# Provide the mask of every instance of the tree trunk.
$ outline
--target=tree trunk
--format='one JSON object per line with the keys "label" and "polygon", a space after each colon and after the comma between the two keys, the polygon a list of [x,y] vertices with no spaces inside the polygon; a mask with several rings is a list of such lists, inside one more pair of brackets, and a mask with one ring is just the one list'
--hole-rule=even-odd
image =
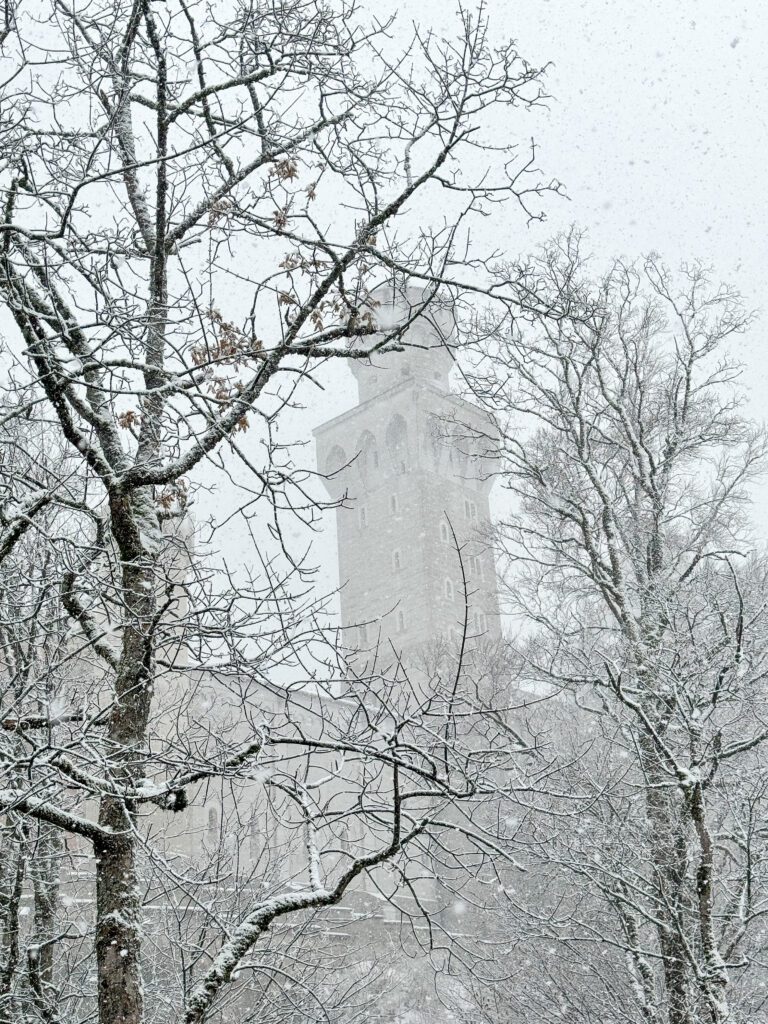
{"label": "tree trunk", "polygon": [[[124,637],[107,735],[110,778],[123,786],[134,788],[144,780],[147,732],[153,687],[152,634],[156,609],[155,596],[154,560],[145,549],[158,524],[145,520],[152,498],[136,492],[128,499],[112,501],[112,528],[122,552],[134,555],[123,563]],[[97,910],[96,949],[98,973],[99,1024],[140,1024],[143,1020],[143,993],[141,971],[141,901],[137,867],[137,812],[134,803],[104,794],[100,804],[99,823],[115,837],[96,842]]]}
{"label": "tree trunk", "polygon": [[16,1018],[13,1002],[13,986],[19,958],[19,914],[25,869],[22,830],[9,828],[3,839],[3,855],[0,870],[0,926],[2,930],[2,944],[0,951],[0,1024],[13,1024]]}
{"label": "tree trunk", "polygon": [[708,823],[702,783],[697,780],[689,797],[689,809],[699,843],[699,860],[696,876],[696,890],[698,910],[700,939],[705,961],[705,971],[702,984],[713,1024],[724,1024],[730,1016],[727,992],[729,980],[727,970],[719,951],[715,933],[714,919],[715,915],[713,875],[714,846]]}
{"label": "tree trunk", "polygon": [[681,930],[688,910],[685,888],[687,851],[679,797],[676,790],[670,788],[670,777],[662,768],[652,738],[646,734],[641,736],[640,744],[648,786],[646,792],[646,809],[649,825],[653,877],[658,896],[658,917],[662,923],[658,930],[662,960],[669,1024],[697,1024],[692,1003],[690,966]]}
{"label": "tree trunk", "polygon": [[33,854],[30,858],[29,869],[33,887],[34,901],[34,936],[27,952],[29,980],[35,1002],[43,1020],[50,1021],[57,1019],[57,998],[54,986],[54,960],[59,888],[59,857],[62,847],[61,836],[57,829],[42,824],[37,826],[37,835]]}
{"label": "tree trunk", "polygon": [[128,822],[128,814],[117,800],[104,799],[99,820],[102,825],[115,827],[125,833],[120,838],[97,846],[97,915],[96,952],[98,968],[98,1004],[100,1024],[140,1024],[143,1019],[143,993],[141,971],[140,901],[136,865],[136,845],[134,837],[124,831]]}

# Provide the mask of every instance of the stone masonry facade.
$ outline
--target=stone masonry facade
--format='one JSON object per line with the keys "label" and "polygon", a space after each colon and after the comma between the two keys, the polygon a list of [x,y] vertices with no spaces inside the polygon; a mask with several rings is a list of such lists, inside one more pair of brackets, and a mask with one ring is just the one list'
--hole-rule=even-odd
{"label": "stone masonry facade", "polygon": [[[360,404],[316,429],[318,465],[332,498],[340,503],[336,511],[341,595],[341,619],[350,647],[369,650],[378,644],[404,652],[462,635],[465,618],[469,637],[483,637],[485,642],[500,639],[500,627],[495,564],[487,543],[490,528],[489,497],[493,462],[484,456],[485,445],[475,434],[492,437],[491,425],[480,411],[450,392],[449,374],[453,361],[446,340],[450,325],[424,316],[407,330],[404,352],[350,362],[358,383]],[[391,295],[380,316],[406,316],[409,295]]]}

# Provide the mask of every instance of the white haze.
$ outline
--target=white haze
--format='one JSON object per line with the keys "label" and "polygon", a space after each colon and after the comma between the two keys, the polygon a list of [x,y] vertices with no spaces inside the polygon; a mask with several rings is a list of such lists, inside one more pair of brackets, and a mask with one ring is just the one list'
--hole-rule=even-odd
{"label": "white haze", "polygon": [[[573,223],[587,231],[597,266],[617,255],[631,260],[656,250],[671,266],[695,257],[710,265],[716,278],[735,285],[758,316],[753,327],[737,344],[737,356],[745,363],[751,414],[763,421],[768,397],[768,368],[764,340],[766,325],[765,279],[768,262],[768,63],[768,6],[758,1],[722,4],[721,0],[645,0],[641,4],[603,0],[489,0],[484,7],[496,38],[515,37],[522,55],[533,64],[550,64],[546,81],[551,98],[548,105],[512,124],[490,124],[490,134],[502,141],[535,139],[542,179],[559,178],[567,197],[551,196],[544,201],[545,222],[528,224],[517,209],[497,209],[474,240],[478,247],[520,255]],[[312,428],[356,403],[356,389],[349,370],[337,362],[319,374],[324,390],[303,392],[304,410],[289,417],[287,434],[305,443],[296,456],[298,464],[313,466]],[[437,0],[397,6],[388,0],[374,5],[379,18],[397,10],[393,47],[408,37],[414,20],[442,35],[449,33],[456,9]],[[337,585],[334,515],[329,512],[312,556],[321,568],[317,587],[325,592]],[[243,558],[244,531],[235,529],[217,539],[222,553],[235,565]],[[226,501],[226,485],[218,482],[215,492],[198,500],[198,517],[220,512]],[[304,540],[297,528],[288,539],[299,545]]]}

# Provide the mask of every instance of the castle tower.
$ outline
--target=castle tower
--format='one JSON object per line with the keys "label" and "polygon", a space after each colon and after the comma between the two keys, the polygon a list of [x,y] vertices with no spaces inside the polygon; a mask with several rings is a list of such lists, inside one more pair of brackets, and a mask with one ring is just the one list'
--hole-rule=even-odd
{"label": "castle tower", "polygon": [[[494,559],[487,545],[492,462],[482,456],[483,444],[470,438],[467,425],[487,434],[491,425],[482,412],[450,392],[448,377],[453,362],[448,346],[456,331],[450,313],[428,311],[409,327],[404,337],[406,351],[349,363],[357,380],[360,404],[315,430],[318,464],[332,498],[341,503],[336,512],[341,593],[341,620],[351,648],[368,649],[411,651],[462,635],[466,615],[462,563],[468,596],[467,634],[477,645],[501,638]],[[420,291],[377,289],[376,321],[388,325],[406,322],[423,300]]]}

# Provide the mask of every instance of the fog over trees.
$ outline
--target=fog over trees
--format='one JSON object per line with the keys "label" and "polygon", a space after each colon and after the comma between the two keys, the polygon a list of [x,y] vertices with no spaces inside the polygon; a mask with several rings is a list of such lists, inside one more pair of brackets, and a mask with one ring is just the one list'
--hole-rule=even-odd
{"label": "fog over trees", "polygon": [[[7,0],[0,40],[1,335],[0,460],[0,1022],[396,1022],[751,1023],[766,1016],[767,574],[754,488],[765,468],[766,433],[745,414],[743,381],[732,343],[754,320],[736,293],[695,262],[673,271],[657,256],[605,264],[574,229],[526,257],[517,240],[488,233],[488,223],[524,226],[559,198],[560,184],[542,171],[527,128],[546,99],[546,74],[495,33],[482,7],[459,9],[450,38],[380,20],[373,5],[346,0],[84,0]],[[408,644],[370,622],[340,621],[315,553],[325,514],[353,515],[358,490],[378,472],[420,505],[433,472],[465,483],[493,473],[504,511],[491,527],[468,497],[463,526],[444,515],[431,525],[456,567],[439,598],[455,609],[455,628]],[[440,388],[429,345],[454,359],[452,387],[475,410],[431,424],[429,437],[398,434],[389,463],[350,436],[343,465],[316,467],[309,436],[291,442],[308,401],[337,382],[344,363],[377,367],[365,399],[386,408],[388,387]],[[480,545],[497,560],[504,635],[479,610]],[[408,503],[393,495],[387,511],[413,533]],[[377,545],[375,521],[355,516]],[[428,473],[409,444],[433,459]]]}

